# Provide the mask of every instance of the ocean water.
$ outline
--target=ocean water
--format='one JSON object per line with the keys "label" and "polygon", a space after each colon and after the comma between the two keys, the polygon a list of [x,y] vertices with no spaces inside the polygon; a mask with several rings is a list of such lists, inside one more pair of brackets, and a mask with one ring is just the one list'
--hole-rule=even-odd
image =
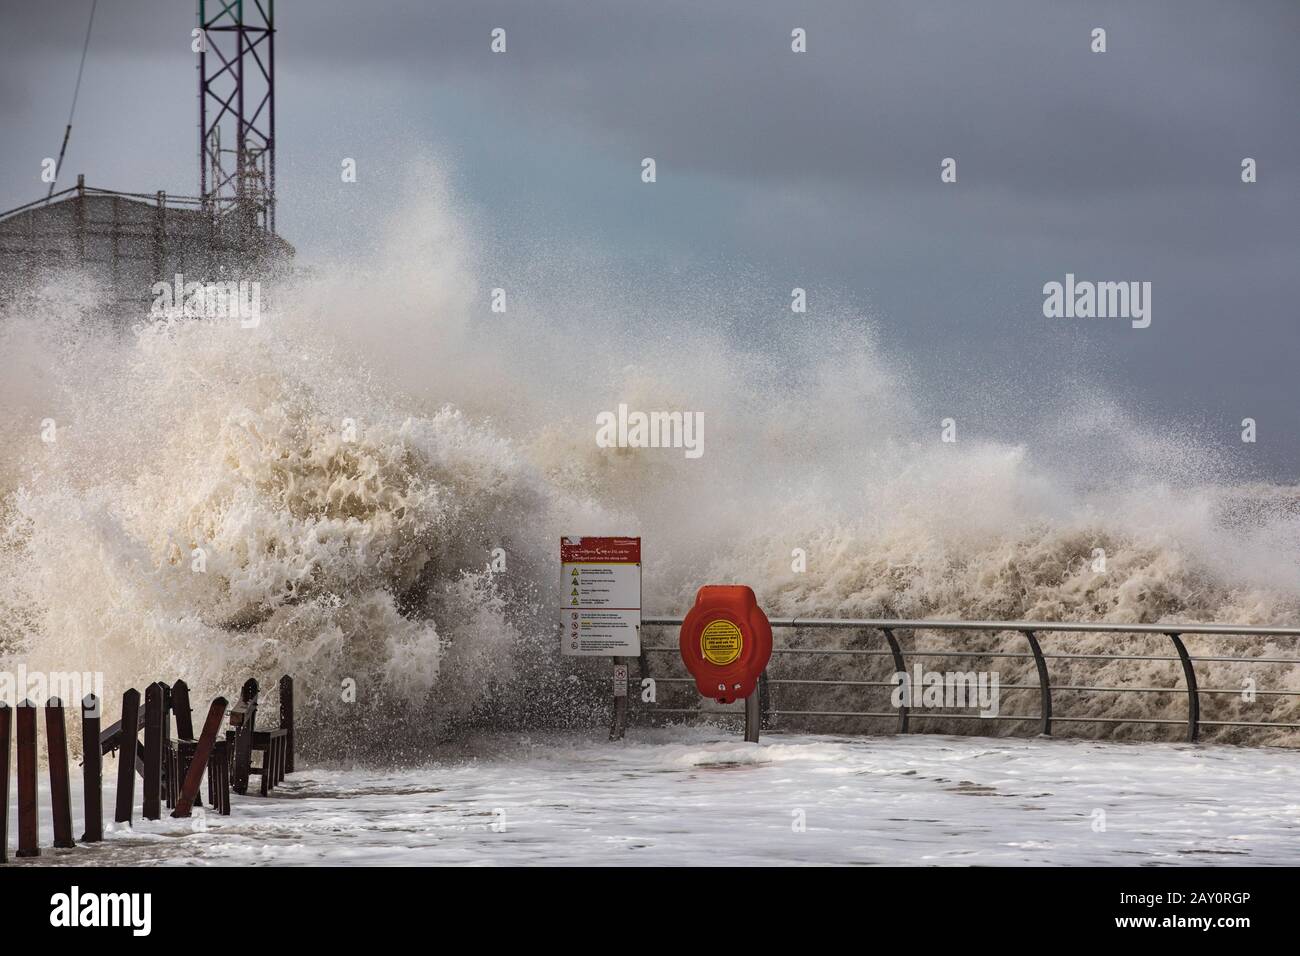
{"label": "ocean water", "polygon": [[[645,609],[681,614],[703,582],[749,583],[771,615],[1295,624],[1300,618],[1300,490],[1245,481],[1194,440],[1151,427],[1102,394],[1064,400],[1016,442],[961,431],[953,445],[918,410],[927,385],[879,347],[872,320],[846,308],[763,336],[735,336],[747,308],[701,291],[687,316],[598,279],[565,272],[539,248],[529,272],[513,275],[505,316],[487,308],[501,269],[445,189],[405,201],[383,244],[347,262],[318,264],[263,295],[261,323],[155,321],[135,311],[105,319],[94,283],[53,273],[32,304],[0,321],[0,667],[103,672],[108,700],[152,680],[184,677],[201,703],[253,676],[268,685],[286,671],[298,679],[301,750],[311,759],[434,757],[467,726],[587,727],[604,720],[595,670],[556,657],[557,541],[562,534],[642,534],[645,544]],[[635,409],[704,413],[704,451],[598,448],[595,416],[623,403]],[[1158,661],[1054,669],[1054,681],[1171,683],[1178,674]],[[1202,664],[1204,685],[1300,690],[1298,669]],[[1295,697],[1217,700],[1216,717],[1300,721]],[[1230,646],[1249,657],[1296,655],[1295,641],[1201,641],[1205,654]],[[1186,700],[1175,694],[1144,699],[1136,713],[1182,719]],[[1053,638],[1055,650],[1095,653],[1116,649],[1115,637]],[[1091,716],[1134,712],[1128,694],[1077,702]],[[1140,734],[1139,728],[1081,725],[1073,733]],[[1295,745],[1295,735],[1273,730],[1252,740]],[[807,553],[806,571],[793,569],[794,548]],[[965,805],[999,806],[997,799],[961,798]],[[500,548],[506,569],[489,567]],[[1025,675],[1010,665],[1004,684]]]}
{"label": "ocean water", "polygon": [[[294,774],[269,798],[233,796],[232,815],[149,822],[111,829],[103,843],[55,851],[19,865],[710,865],[1292,865],[1300,851],[1300,766],[1292,752],[1273,749],[1037,739],[992,741],[937,735],[874,738],[783,734],[750,745],[712,727],[631,731],[627,740],[613,744],[590,732],[472,735],[435,762],[405,767],[317,766]],[[74,794],[74,834],[80,834],[80,793]],[[48,813],[43,811],[42,843],[49,847]]]}

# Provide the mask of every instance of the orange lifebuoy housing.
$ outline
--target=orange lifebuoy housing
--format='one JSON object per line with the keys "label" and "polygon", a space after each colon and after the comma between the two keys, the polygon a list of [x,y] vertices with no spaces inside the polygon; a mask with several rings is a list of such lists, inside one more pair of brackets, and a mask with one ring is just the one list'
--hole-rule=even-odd
{"label": "orange lifebuoy housing", "polygon": [[726,704],[745,698],[754,692],[759,678],[770,659],[772,648],[771,626],[750,587],[741,585],[708,585],[700,588],[694,605],[683,621],[679,638],[681,655],[686,667],[694,677],[700,694]]}

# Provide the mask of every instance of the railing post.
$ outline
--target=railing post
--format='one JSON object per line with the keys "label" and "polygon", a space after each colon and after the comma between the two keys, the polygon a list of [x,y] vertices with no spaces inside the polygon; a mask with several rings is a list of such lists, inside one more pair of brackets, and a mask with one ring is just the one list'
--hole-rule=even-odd
{"label": "railing post", "polygon": [[287,731],[286,738],[283,769],[285,773],[294,773],[294,748],[295,744],[294,729],[294,682],[292,677],[286,674],[281,677],[279,684],[280,721],[282,727]]}
{"label": "railing post", "polygon": [[[905,660],[900,646],[892,630],[884,627],[883,633],[889,645],[893,659],[896,673],[907,674]],[[899,708],[899,733],[908,733],[908,708],[905,704]]]}
{"label": "railing post", "polygon": [[37,731],[36,706],[29,700],[25,700],[17,706],[17,791],[18,813],[18,848],[15,857],[22,858],[39,856],[38,835],[39,831],[37,793]]}
{"label": "railing post", "polygon": [[9,784],[9,774],[10,768],[12,708],[4,701],[0,701],[0,865],[8,862],[8,825],[10,789]]}
{"label": "railing post", "polygon": [[138,746],[138,732],[140,697],[139,691],[133,688],[123,694],[119,739],[118,760],[118,779],[114,822],[132,824],[133,814],[136,757]]}
{"label": "railing post", "polygon": [[160,820],[161,814],[163,742],[162,738],[164,726],[162,685],[155,682],[148,686],[145,696],[145,726],[142,817],[148,820]]}
{"label": "railing post", "polygon": [[82,700],[83,779],[85,822],[85,829],[81,839],[83,843],[100,842],[103,834],[102,807],[102,752],[99,744],[101,718],[100,701],[93,693]]}
{"label": "railing post", "polygon": [[64,707],[60,699],[52,697],[47,702],[45,708],[46,722],[47,754],[50,778],[52,819],[55,848],[68,848],[76,846],[72,834],[71,796]]}
{"label": "railing post", "polygon": [[1188,725],[1187,738],[1188,742],[1197,742],[1199,737],[1199,694],[1197,681],[1193,665],[1179,633],[1171,632],[1167,635],[1172,641],[1181,661],[1188,693]]}
{"label": "railing post", "polygon": [[1035,633],[1031,629],[1023,632],[1029,644],[1034,657],[1039,679],[1041,718],[1040,735],[1051,735],[1052,713],[1052,706],[1050,680],[1045,659]]}

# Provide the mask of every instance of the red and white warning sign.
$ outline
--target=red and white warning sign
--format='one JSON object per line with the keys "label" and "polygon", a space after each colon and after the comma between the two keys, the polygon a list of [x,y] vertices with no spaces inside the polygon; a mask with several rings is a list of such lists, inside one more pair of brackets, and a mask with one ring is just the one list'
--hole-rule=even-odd
{"label": "red and white warning sign", "polygon": [[637,537],[570,537],[561,538],[563,654],[581,656],[636,656],[640,654],[641,594],[641,539]]}

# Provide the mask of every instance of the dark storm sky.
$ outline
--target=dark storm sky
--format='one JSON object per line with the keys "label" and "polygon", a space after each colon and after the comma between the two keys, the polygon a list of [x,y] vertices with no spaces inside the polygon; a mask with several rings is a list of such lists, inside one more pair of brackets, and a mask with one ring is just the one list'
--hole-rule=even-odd
{"label": "dark storm sky", "polygon": [[[447,163],[455,191],[490,237],[540,237],[557,252],[598,248],[630,284],[652,288],[670,274],[741,276],[773,297],[772,315],[755,317],[748,334],[761,336],[764,322],[789,322],[789,288],[808,287],[814,322],[819,303],[833,301],[871,316],[884,344],[930,382],[936,411],[966,406],[976,425],[1030,418],[1069,386],[1102,390],[1137,420],[1192,432],[1252,475],[1300,481],[1300,322],[1296,278],[1300,255],[1300,4],[1294,0],[1099,2],[912,0],[573,2],[377,2],[281,0],[277,9],[280,229],[311,260],[363,246],[388,211],[410,157],[427,151]],[[197,188],[196,63],[189,46],[195,4],[157,0],[100,0],[64,180],[129,190],[193,193]],[[43,195],[39,162],[59,150],[90,0],[0,1],[0,209]],[[1151,281],[1153,324],[1042,317],[1042,284],[1071,272],[1086,279]],[[660,179],[650,194],[638,180],[641,157],[656,157]],[[1258,419],[1259,444],[1241,445],[1240,419]],[[809,53],[790,53],[790,29],[807,28]],[[340,184],[341,158],[358,160],[359,183]],[[957,158],[958,184],[940,184],[939,162]],[[489,31],[507,29],[508,53],[489,52]],[[1240,161],[1257,159],[1259,183],[1241,184]],[[1105,27],[1109,52],[1090,53],[1089,32]]]}

